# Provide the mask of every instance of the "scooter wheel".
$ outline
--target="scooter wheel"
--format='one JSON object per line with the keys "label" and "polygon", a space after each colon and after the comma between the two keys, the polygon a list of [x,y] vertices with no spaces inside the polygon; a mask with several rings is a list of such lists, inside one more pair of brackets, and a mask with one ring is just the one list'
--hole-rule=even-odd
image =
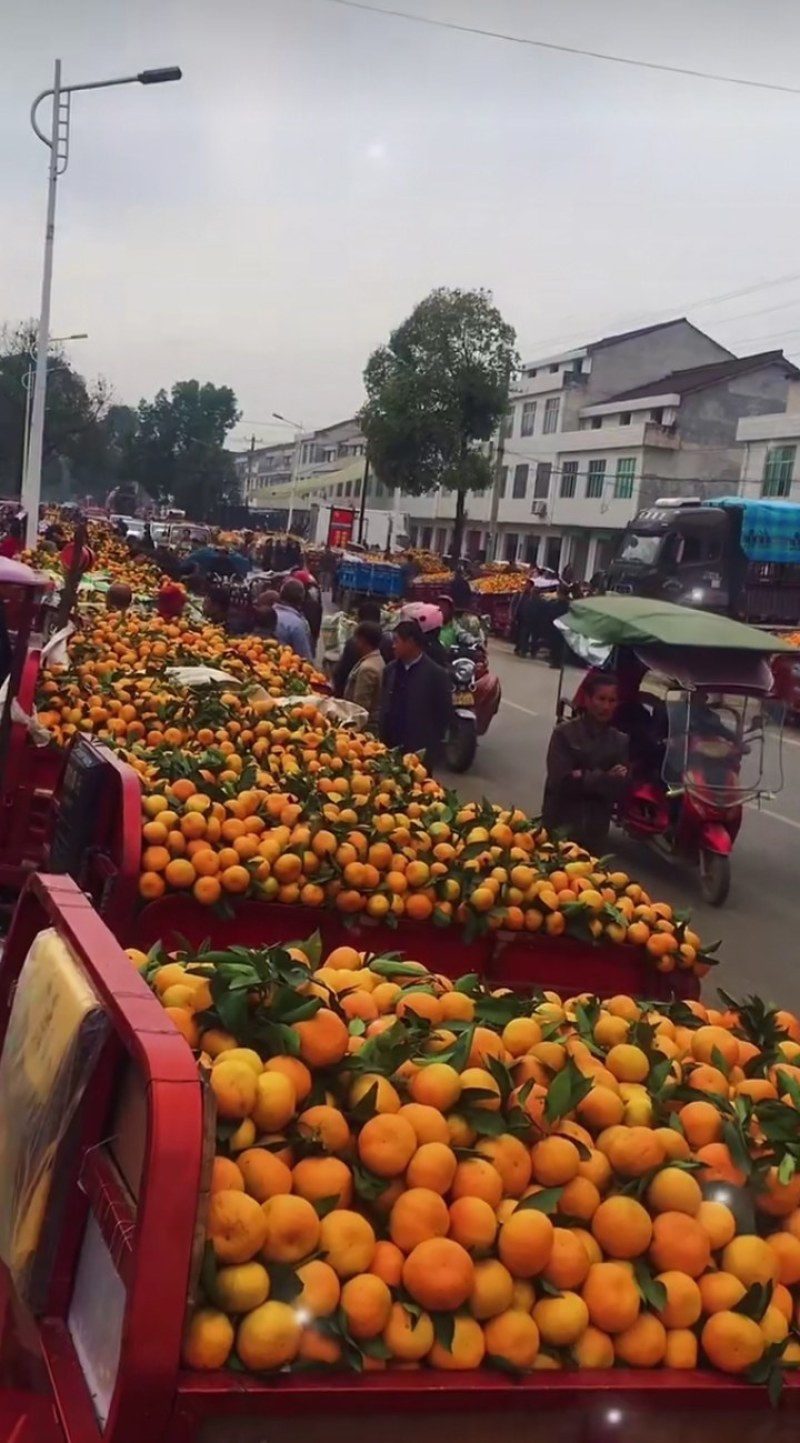
{"label": "scooter wheel", "polygon": [[701,891],[704,901],[713,906],[722,906],[728,897],[731,881],[730,858],[726,855],[705,850],[700,854],[700,871]]}
{"label": "scooter wheel", "polygon": [[445,759],[447,767],[453,772],[464,773],[469,769],[475,758],[477,747],[476,723],[457,716],[452,724],[445,743]]}

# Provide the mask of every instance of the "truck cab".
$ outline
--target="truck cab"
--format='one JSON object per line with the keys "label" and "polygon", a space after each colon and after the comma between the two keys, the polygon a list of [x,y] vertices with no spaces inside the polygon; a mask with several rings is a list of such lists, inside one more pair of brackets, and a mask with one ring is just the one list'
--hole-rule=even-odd
{"label": "truck cab", "polygon": [[698,498],[658,500],[654,507],[641,511],[627,527],[618,553],[608,569],[606,589],[610,592],[651,597],[710,611],[730,613],[733,599],[741,585],[739,558],[743,560],[730,513],[715,506],[705,505]]}

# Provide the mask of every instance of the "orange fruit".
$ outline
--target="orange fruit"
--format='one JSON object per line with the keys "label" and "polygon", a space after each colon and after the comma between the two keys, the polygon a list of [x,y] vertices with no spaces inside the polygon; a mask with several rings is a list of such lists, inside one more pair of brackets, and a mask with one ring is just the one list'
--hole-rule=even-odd
{"label": "orange fruit", "polygon": [[766,1241],[777,1257],[779,1266],[778,1281],[786,1287],[791,1287],[800,1281],[800,1241],[791,1232],[776,1232],[769,1236]]}
{"label": "orange fruit", "polygon": [[227,1190],[245,1191],[245,1183],[241,1172],[237,1164],[230,1159],[220,1156],[215,1156],[212,1164],[211,1193]]}
{"label": "orange fruit", "polygon": [[722,1268],[737,1277],[746,1289],[756,1284],[773,1284],[779,1281],[780,1261],[777,1252],[770,1247],[768,1242],[753,1235],[741,1235],[736,1237],[725,1247],[722,1257]]}
{"label": "orange fruit", "polygon": [[534,1306],[532,1316],[538,1327],[543,1342],[554,1347],[568,1347],[576,1343],[585,1331],[589,1323],[589,1315],[586,1303],[580,1295],[572,1291],[564,1291],[557,1297],[542,1297]]}
{"label": "orange fruit", "polygon": [[498,1223],[495,1211],[487,1202],[479,1198],[463,1197],[451,1203],[449,1211],[449,1236],[469,1251],[484,1252],[491,1248],[496,1238]]}
{"label": "orange fruit", "polygon": [[430,1189],[441,1195],[449,1191],[456,1176],[459,1161],[451,1148],[440,1141],[421,1144],[408,1165],[406,1176],[407,1186],[412,1189]]}
{"label": "orange fruit", "polygon": [[430,1317],[425,1311],[418,1314],[416,1310],[411,1314],[401,1302],[394,1302],[382,1335],[383,1341],[393,1358],[400,1362],[419,1362],[429,1354],[434,1344],[434,1327]]}
{"label": "orange fruit", "polygon": [[289,1167],[267,1148],[261,1147],[247,1149],[237,1155],[237,1167],[243,1179],[246,1191],[260,1203],[265,1202],[269,1197],[281,1194],[289,1194],[292,1189],[292,1175]]}
{"label": "orange fruit", "polygon": [[591,1231],[605,1254],[611,1258],[632,1259],[644,1253],[650,1244],[654,1227],[645,1208],[632,1197],[614,1196],[604,1200],[597,1209],[591,1221]]}
{"label": "orange fruit", "polygon": [[236,1351],[246,1369],[258,1372],[273,1371],[281,1368],[292,1362],[297,1355],[300,1347],[302,1331],[299,1318],[294,1308],[284,1303],[270,1300],[243,1317],[236,1335]]}
{"label": "orange fruit", "polygon": [[731,1210],[723,1203],[703,1200],[696,1215],[697,1220],[708,1236],[712,1252],[722,1250],[736,1234],[736,1220]]}
{"label": "orange fruit", "polygon": [[450,1347],[446,1348],[436,1340],[428,1355],[428,1363],[435,1369],[446,1371],[470,1371],[481,1367],[486,1351],[486,1343],[483,1331],[479,1323],[472,1318],[465,1316],[457,1316],[454,1322],[454,1331]]}
{"label": "orange fruit", "polygon": [[666,1350],[666,1330],[659,1318],[649,1313],[641,1313],[632,1325],[617,1335],[615,1339],[615,1358],[632,1367],[655,1368],[663,1361]]}
{"label": "orange fruit", "polygon": [[542,1272],[549,1262],[553,1247],[554,1228],[550,1218],[536,1209],[519,1207],[501,1227],[497,1245],[499,1257],[515,1278],[532,1278]]}
{"label": "orange fruit", "polygon": [[677,1270],[693,1278],[699,1277],[707,1268],[711,1260],[711,1251],[708,1235],[697,1220],[681,1212],[667,1211],[658,1215],[653,1222],[650,1258],[659,1272]]}
{"label": "orange fruit", "polygon": [[571,1230],[555,1225],[553,1233],[553,1243],[550,1258],[543,1272],[543,1277],[553,1286],[561,1290],[580,1288],[589,1271],[590,1261],[586,1250],[579,1238]]}
{"label": "orange fruit", "polygon": [[498,1206],[503,1195],[503,1186],[501,1176],[491,1162],[481,1157],[470,1157],[458,1163],[450,1191],[454,1201],[462,1197],[473,1198],[480,1198],[494,1208]]}
{"label": "orange fruit", "polygon": [[582,1296],[587,1306],[591,1323],[606,1334],[615,1334],[623,1332],[634,1324],[639,1315],[641,1304],[638,1288],[631,1274],[622,1265],[612,1262],[601,1262],[592,1265],[582,1289]]}
{"label": "orange fruit", "polygon": [[404,1255],[402,1251],[395,1243],[385,1240],[380,1240],[376,1245],[370,1269],[376,1276],[381,1277],[391,1288],[397,1288],[401,1284]]}
{"label": "orange fruit", "polygon": [[335,1199],[335,1207],[347,1208],[353,1197],[353,1180],[351,1171],[347,1164],[335,1157],[306,1157],[297,1162],[292,1172],[293,1193],[315,1204]]}
{"label": "orange fruit", "polygon": [[308,1313],[314,1318],[330,1316],[337,1308],[341,1291],[339,1279],[331,1266],[320,1259],[313,1259],[296,1269],[297,1280],[302,1284],[302,1290],[294,1300],[294,1305],[298,1311]]}
{"label": "orange fruit", "polygon": [[356,1341],[366,1340],[377,1337],[387,1325],[392,1307],[392,1295],[386,1283],[374,1274],[368,1273],[352,1277],[344,1283],[341,1292],[340,1308],[345,1318],[349,1332]]}
{"label": "orange fruit", "polygon": [[577,1175],[580,1162],[580,1154],[574,1144],[566,1138],[558,1136],[552,1136],[535,1143],[531,1153],[533,1178],[544,1187],[552,1187],[568,1183]]}
{"label": "orange fruit", "polygon": [[656,1281],[662,1284],[667,1294],[667,1300],[664,1306],[658,1310],[658,1316],[667,1328],[692,1328],[700,1317],[703,1309],[701,1293],[697,1282],[682,1272],[673,1270],[658,1274]]}
{"label": "orange fruit", "polygon": [[402,1105],[397,1115],[404,1118],[412,1125],[419,1144],[436,1143],[450,1144],[450,1132],[446,1118],[434,1107],[412,1102]]}
{"label": "orange fruit", "polygon": [[375,1253],[376,1241],[373,1229],[367,1219],[354,1211],[337,1209],[327,1215],[320,1224],[319,1237],[320,1250],[326,1255],[326,1260],[340,1278],[349,1278],[369,1270]]}
{"label": "orange fruit", "polygon": [[392,1207],[389,1219],[389,1231],[391,1239],[404,1253],[408,1254],[421,1243],[429,1239],[447,1236],[450,1220],[447,1205],[439,1193],[428,1188],[412,1186],[400,1194]]}
{"label": "orange fruit", "polygon": [[414,1102],[431,1107],[442,1113],[449,1112],[459,1100],[462,1089],[462,1078],[456,1070],[446,1063],[434,1063],[423,1067],[410,1079],[409,1092]]}
{"label": "orange fruit", "polygon": [[267,1262],[297,1263],[314,1252],[320,1239],[320,1221],[314,1207],[304,1198],[281,1194],[272,1196],[262,1206],[265,1229],[262,1255]]}
{"label": "orange fruit", "polygon": [[391,1178],[404,1172],[418,1148],[416,1135],[410,1123],[405,1119],[393,1114],[377,1114],[364,1125],[358,1137],[358,1151],[360,1159],[369,1170],[381,1177]]}
{"label": "orange fruit", "polygon": [[318,1140],[327,1152],[336,1153],[344,1152],[350,1145],[351,1137],[349,1125],[343,1113],[336,1108],[325,1104],[320,1104],[307,1109],[298,1116],[297,1123],[298,1133],[305,1138]]}
{"label": "orange fruit", "polygon": [[506,1268],[497,1259],[487,1258],[475,1264],[472,1292],[469,1301],[470,1313],[481,1322],[506,1311],[512,1306],[514,1297],[514,1280]]}
{"label": "orange fruit", "polygon": [[703,1201],[703,1196],[699,1185],[691,1174],[681,1169],[667,1167],[660,1170],[653,1179],[647,1191],[647,1200],[650,1210],[655,1213],[672,1212],[685,1213],[692,1217],[696,1216]]}
{"label": "orange fruit", "polygon": [[300,1040],[300,1058],[312,1069],[325,1068],[339,1063],[346,1054],[349,1036],[346,1025],[339,1016],[328,1008],[322,1007],[310,1019],[292,1024],[293,1028]]}
{"label": "orange fruit", "polygon": [[246,1194],[237,1190],[223,1190],[210,1195],[206,1232],[218,1261],[224,1264],[236,1264],[248,1262],[258,1253],[264,1242],[267,1232],[267,1224],[262,1210],[257,1202]]}
{"label": "orange fruit", "polygon": [[[521,1370],[526,1370],[532,1367],[539,1351],[540,1339],[540,1330],[534,1317],[521,1310],[511,1308],[506,1311],[489,1319],[484,1325],[483,1331],[486,1351],[490,1358],[500,1359],[512,1367]],[[547,1300],[555,1302],[560,1300]]]}
{"label": "orange fruit", "polygon": [[712,1365],[724,1372],[735,1374],[743,1373],[760,1360],[766,1347],[766,1341],[758,1324],[751,1319],[730,1311],[720,1311],[709,1317],[702,1328],[701,1343],[704,1353]]}
{"label": "orange fruit", "polygon": [[734,1310],[745,1295],[746,1289],[743,1283],[731,1273],[723,1271],[706,1273],[696,1281],[701,1295],[703,1313],[710,1315],[721,1311]]}
{"label": "orange fruit", "polygon": [[403,1285],[412,1298],[424,1308],[431,1311],[454,1311],[464,1306],[471,1294],[474,1277],[474,1264],[466,1250],[451,1239],[437,1236],[419,1243],[407,1257],[403,1269]]}
{"label": "orange fruit", "polygon": [[234,1345],[234,1330],[229,1318],[220,1309],[202,1308],[193,1313],[185,1330],[182,1348],[182,1361],[186,1367],[198,1371],[222,1369],[226,1363]]}

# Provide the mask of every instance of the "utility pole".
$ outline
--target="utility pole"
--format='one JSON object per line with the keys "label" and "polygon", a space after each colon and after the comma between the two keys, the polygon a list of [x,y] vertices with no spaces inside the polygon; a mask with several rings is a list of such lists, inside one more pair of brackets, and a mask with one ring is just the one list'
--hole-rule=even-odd
{"label": "utility pole", "polygon": [[498,537],[497,533],[499,506],[503,472],[504,440],[501,428],[498,436],[491,504],[489,530],[489,543],[487,559],[493,561],[497,559],[497,547]]}
{"label": "utility pole", "polygon": [[370,471],[370,464],[368,450],[365,454],[365,462],[362,482],[359,513],[358,528],[358,542],[360,546],[364,544],[365,513],[366,501]]}
{"label": "utility pole", "polygon": [[245,501],[249,507],[252,482],[252,475],[254,459],[254,454],[256,439],[255,434],[251,434],[251,439],[248,456],[246,479],[246,494]]}

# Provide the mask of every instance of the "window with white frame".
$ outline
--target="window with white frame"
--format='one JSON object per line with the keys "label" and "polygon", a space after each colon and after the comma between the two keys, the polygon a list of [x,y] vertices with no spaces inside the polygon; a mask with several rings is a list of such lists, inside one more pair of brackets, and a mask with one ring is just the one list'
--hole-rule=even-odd
{"label": "window with white frame", "polygon": [[564,499],[571,499],[575,497],[577,485],[578,469],[579,464],[577,460],[571,460],[563,463],[561,471],[560,492],[560,497]]}
{"label": "window with white frame", "polygon": [[626,457],[617,459],[614,489],[614,499],[631,499],[633,495],[635,474],[635,457]]}
{"label": "window with white frame", "polygon": [[543,462],[539,461],[537,465],[535,474],[533,495],[534,499],[544,500],[548,499],[549,494],[552,465],[550,462]]}
{"label": "window with white frame", "polygon": [[769,448],[766,456],[762,486],[762,496],[774,498],[784,498],[790,496],[797,447],[788,445]]}
{"label": "window with white frame", "polygon": [[588,470],[586,494],[587,499],[602,499],[604,486],[606,469],[606,460],[594,458],[589,461]]}
{"label": "window with white frame", "polygon": [[529,474],[529,467],[527,463],[523,463],[516,466],[514,474],[512,496],[513,499],[524,499],[526,494]]}
{"label": "window with white frame", "polygon": [[548,434],[555,433],[558,429],[560,398],[549,398],[545,404],[544,420],[543,425],[543,433]]}
{"label": "window with white frame", "polygon": [[509,439],[513,436],[514,430],[514,411],[512,407],[506,412],[501,425],[501,435],[503,439]]}
{"label": "window with white frame", "polygon": [[536,411],[536,401],[523,402],[521,425],[521,437],[529,437],[534,435]]}

